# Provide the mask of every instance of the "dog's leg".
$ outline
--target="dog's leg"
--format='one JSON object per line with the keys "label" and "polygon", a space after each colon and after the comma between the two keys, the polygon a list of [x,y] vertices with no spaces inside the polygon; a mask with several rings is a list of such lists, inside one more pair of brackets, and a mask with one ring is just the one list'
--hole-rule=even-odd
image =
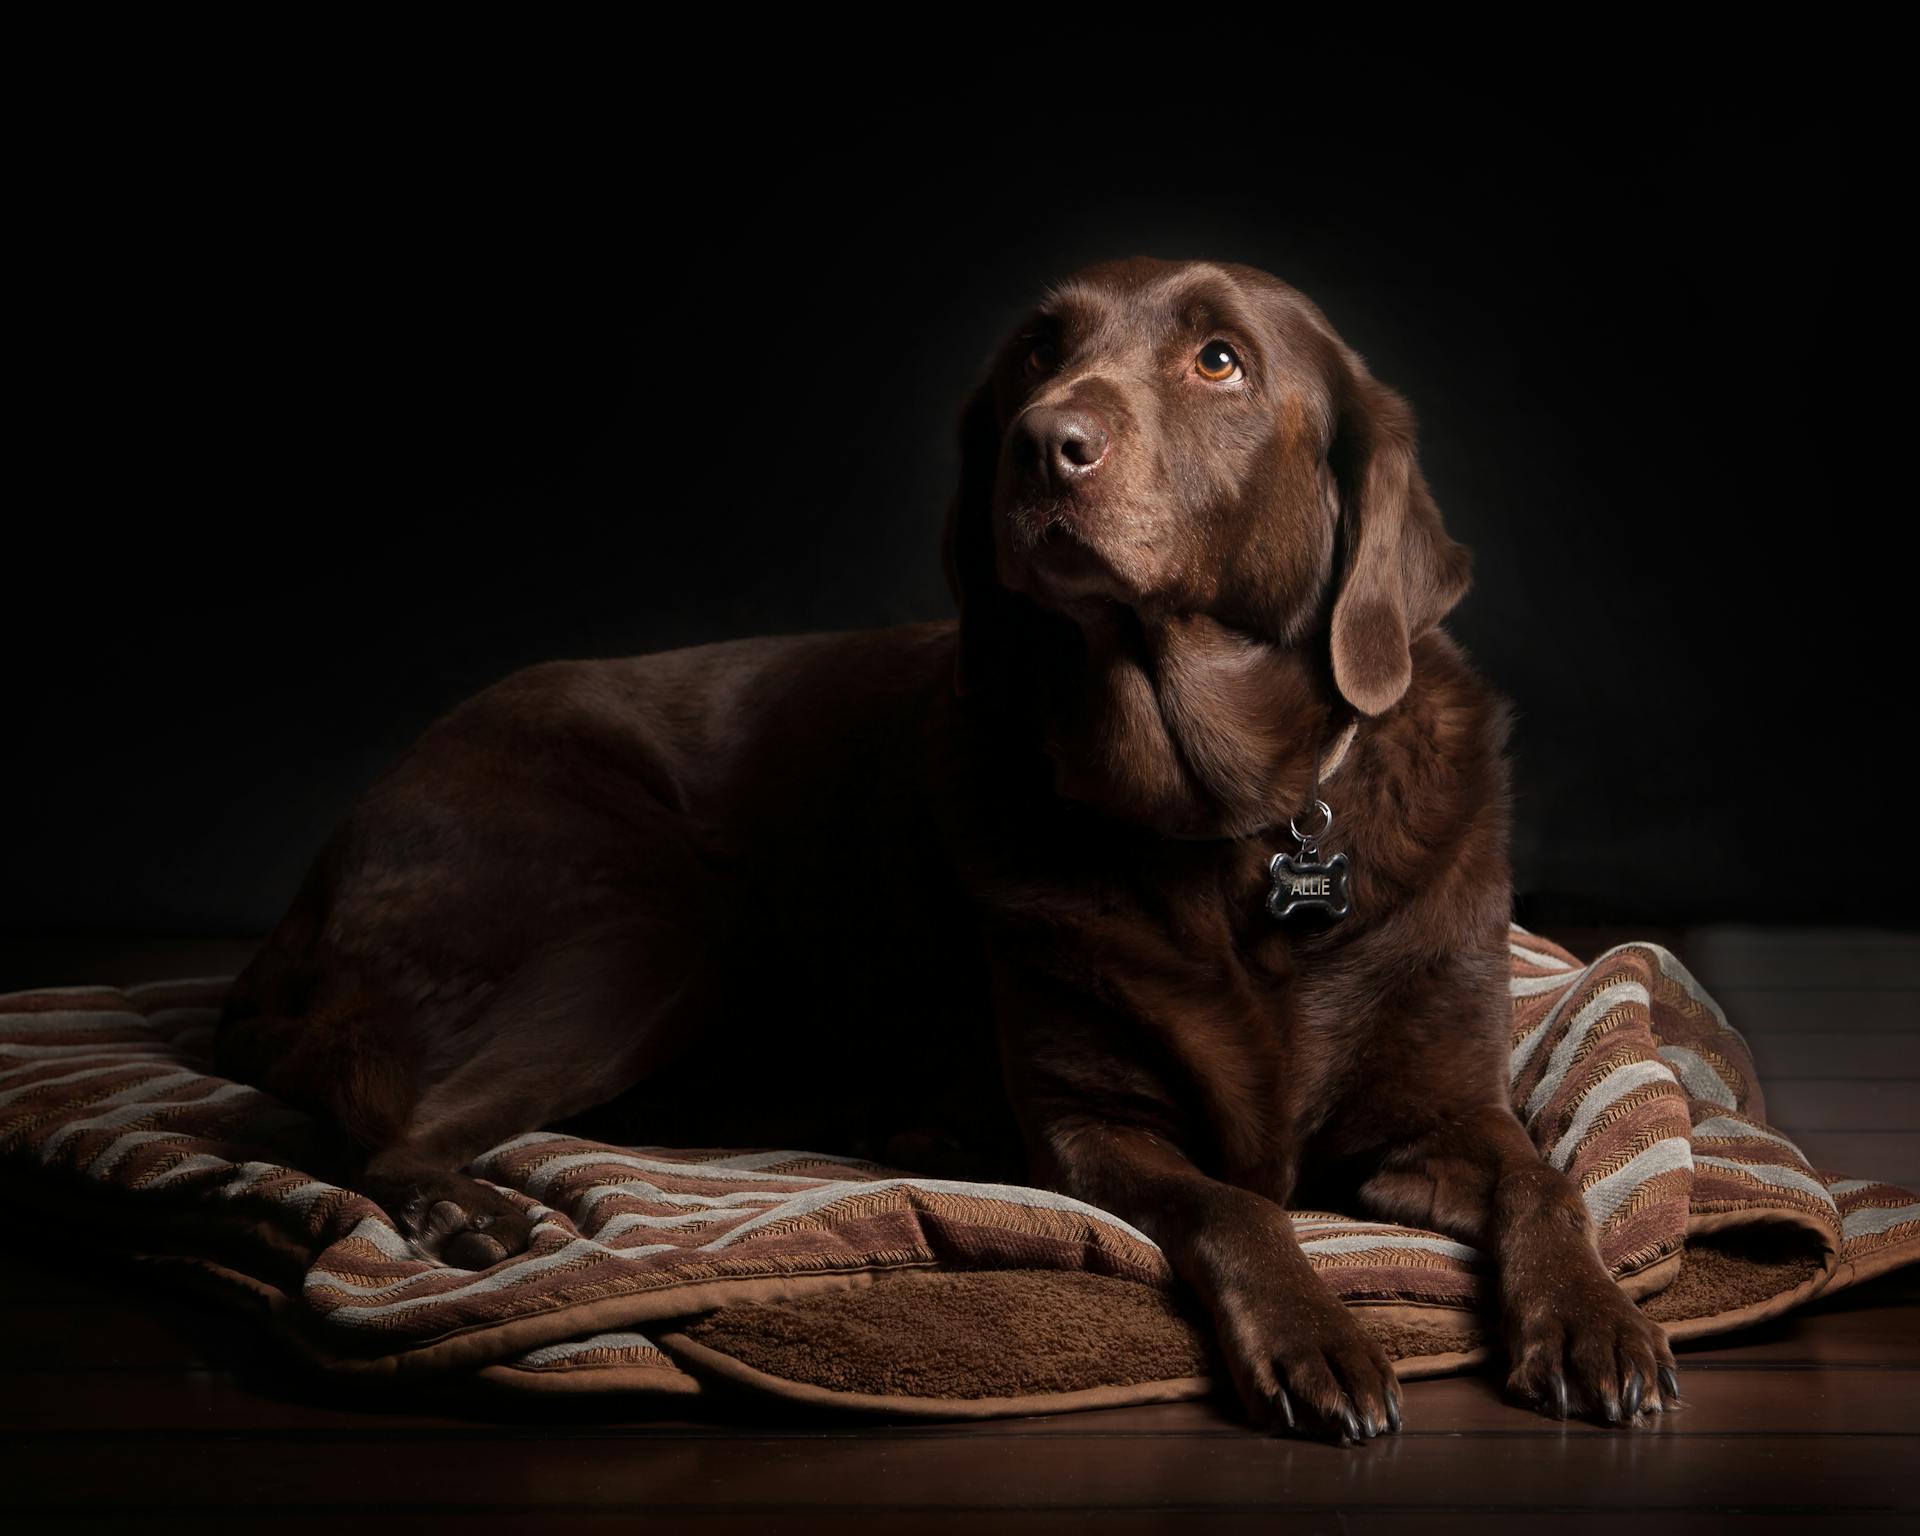
{"label": "dog's leg", "polygon": [[1175,1270],[1212,1314],[1225,1361],[1251,1417],[1263,1426],[1358,1442],[1401,1426],[1399,1386],[1386,1355],[1312,1270],[1283,1208],[1258,1193],[1208,1177],[1174,1147],[1148,1131],[1127,1125],[1089,1122],[1058,1126],[1047,1138],[1045,1181],[1134,1224],[1160,1244]]}
{"label": "dog's leg", "polygon": [[1399,1385],[1385,1353],[1312,1270],[1283,1207],[1293,1171],[1273,1165],[1242,1185],[1211,1176],[1182,1150],[1181,1142],[1210,1134],[1156,1074],[1136,1023],[1084,988],[1081,974],[1062,979],[1023,954],[1018,936],[1000,936],[988,947],[1007,1092],[1021,1127],[1031,1179],[1120,1216],[1159,1244],[1177,1276],[1210,1313],[1224,1362],[1251,1419],[1263,1428],[1359,1441],[1401,1426]]}
{"label": "dog's leg", "polygon": [[482,1269],[525,1249],[532,1224],[522,1207],[501,1190],[459,1170],[497,1143],[613,1099],[655,1069],[671,1051],[672,1008],[697,964],[695,945],[674,925],[626,923],[534,948],[473,1008],[457,1011],[429,1007],[391,991],[345,960],[317,967],[327,982],[309,1008],[282,1012],[271,989],[254,1016],[234,1020],[227,1051],[231,1067],[250,1071],[261,1086],[317,1111],[340,1127],[349,1148],[341,1177],[380,1203],[420,1250],[453,1266]]}
{"label": "dog's leg", "polygon": [[1369,1212],[1386,1219],[1429,1227],[1479,1247],[1494,1260],[1510,1368],[1509,1387],[1551,1414],[1590,1413],[1617,1424],[1679,1403],[1673,1357],[1663,1332],[1612,1280],[1602,1262],[1585,1204],[1570,1180],[1546,1162],[1512,1111],[1502,1104],[1464,1112],[1398,1146],[1359,1191]]}
{"label": "dog's leg", "polygon": [[533,953],[456,1035],[433,1042],[418,1069],[420,1092],[401,1123],[366,1163],[366,1187],[424,1249],[456,1267],[484,1268],[524,1249],[531,1224],[522,1210],[497,1189],[457,1170],[497,1143],[609,1101],[655,1070],[672,1052],[670,1011],[687,984],[690,952],[683,938],[664,945],[666,930],[629,925],[595,931]]}

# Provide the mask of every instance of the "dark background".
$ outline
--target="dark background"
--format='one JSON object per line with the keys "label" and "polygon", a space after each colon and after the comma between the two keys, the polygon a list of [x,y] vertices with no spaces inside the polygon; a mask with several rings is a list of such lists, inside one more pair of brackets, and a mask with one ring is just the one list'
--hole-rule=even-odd
{"label": "dark background", "polygon": [[1812,45],[1744,59],[1719,46],[1542,73],[1347,45],[1231,48],[1130,82],[1066,70],[1057,48],[937,87],[915,69],[666,67],[585,83],[547,61],[315,74],[65,67],[31,125],[13,219],[25,394],[0,608],[8,689],[0,924],[14,930],[264,931],[347,801],[437,713],[516,666],[551,657],[634,653],[745,634],[875,626],[950,614],[935,542],[954,476],[957,410],[994,344],[1041,285],[1091,260],[1137,252],[1252,262],[1299,285],[1421,416],[1425,466],[1451,530],[1477,552],[1477,582],[1451,627],[1518,709],[1516,871],[1523,922],[1913,921],[1912,836],[1904,822],[1911,657],[1903,413],[1911,340],[1897,214],[1905,163],[1858,65]]}

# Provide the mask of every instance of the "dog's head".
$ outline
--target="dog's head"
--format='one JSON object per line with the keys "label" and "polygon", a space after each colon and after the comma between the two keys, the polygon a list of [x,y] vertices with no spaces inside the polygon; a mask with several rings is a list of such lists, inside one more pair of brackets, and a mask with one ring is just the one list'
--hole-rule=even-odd
{"label": "dog's head", "polygon": [[1200,613],[1278,645],[1326,645],[1336,688],[1357,710],[1376,715],[1398,701],[1410,679],[1410,643],[1456,604],[1469,583],[1469,553],[1447,536],[1416,459],[1413,414],[1402,397],[1377,381],[1309,299],[1279,279],[1246,265],[1133,258],[1094,265],[1057,284],[1001,345],[962,415],[960,485],[948,513],[942,562],[962,616],[954,686],[962,694],[992,689],[1016,658],[1021,603],[1065,614],[1118,602],[1145,616]]}

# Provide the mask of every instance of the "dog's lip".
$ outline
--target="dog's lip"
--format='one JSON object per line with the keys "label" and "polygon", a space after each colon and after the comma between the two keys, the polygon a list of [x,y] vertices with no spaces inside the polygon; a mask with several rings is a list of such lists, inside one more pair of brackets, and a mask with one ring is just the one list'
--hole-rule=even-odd
{"label": "dog's lip", "polygon": [[1067,498],[1036,503],[1016,504],[1008,509],[1005,522],[1014,546],[1029,558],[1071,561],[1081,560],[1090,555],[1098,557],[1099,547],[1091,532],[1085,508]]}
{"label": "dog's lip", "polygon": [[1030,552],[1038,559],[1069,564],[1101,560],[1099,552],[1077,532],[1064,522],[1052,522],[1041,530],[1030,547]]}
{"label": "dog's lip", "polygon": [[1109,559],[1095,546],[1065,524],[1056,523],[1049,525],[1025,551],[1024,560],[1037,591],[1057,601],[1097,597],[1125,598],[1129,588]]}

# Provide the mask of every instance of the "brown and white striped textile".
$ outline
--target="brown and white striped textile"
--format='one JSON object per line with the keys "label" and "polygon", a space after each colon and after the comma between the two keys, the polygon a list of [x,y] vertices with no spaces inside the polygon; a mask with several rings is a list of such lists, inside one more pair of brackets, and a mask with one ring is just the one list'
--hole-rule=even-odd
{"label": "brown and white striped textile", "polygon": [[[798,1400],[944,1416],[1026,1412],[1200,1395],[1224,1381],[1158,1247],[1118,1217],[1048,1190],[923,1178],[825,1152],[788,1149],[617,1147],[540,1131],[508,1140],[470,1165],[535,1218],[530,1250],[481,1273],[452,1269],[420,1255],[368,1197],[313,1175],[313,1123],[265,1093],[212,1075],[207,1058],[226,976],[125,987],[68,987],[0,995],[0,1179],[15,1208],[13,1240],[68,1268],[103,1248],[253,1307],[309,1361],[328,1372],[442,1378],[519,1391],[702,1393],[719,1383]],[[1612,1273],[1677,1339],[1741,1326],[1920,1256],[1920,1195],[1814,1167],[1772,1127],[1745,1042],[1675,956],[1653,944],[1621,945],[1587,964],[1517,925],[1512,931],[1512,1101],[1545,1157],[1582,1189]],[[1485,1272],[1473,1249],[1441,1235],[1314,1210],[1292,1216],[1310,1261],[1412,1376],[1460,1368],[1485,1356],[1476,1307]]]}

